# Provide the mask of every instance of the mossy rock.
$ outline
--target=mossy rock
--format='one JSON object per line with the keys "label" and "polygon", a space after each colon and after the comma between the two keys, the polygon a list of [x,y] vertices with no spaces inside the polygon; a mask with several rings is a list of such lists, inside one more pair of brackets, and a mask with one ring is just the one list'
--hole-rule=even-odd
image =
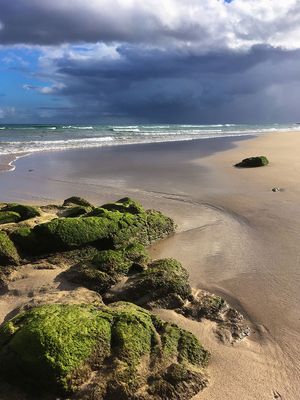
{"label": "mossy rock", "polygon": [[[154,392],[154,399],[165,399],[164,393],[158,390],[156,377],[161,376],[163,386],[166,382],[185,386],[190,398],[205,386],[206,380],[203,375],[203,368],[206,366],[209,354],[193,335],[172,324],[173,328],[178,330],[178,337],[172,339],[172,352],[167,353],[164,349],[168,335],[170,324],[162,321],[145,310],[133,304],[120,302],[107,306],[97,307],[90,305],[53,304],[40,306],[21,313],[0,327],[0,353],[1,361],[0,368],[1,378],[36,394],[45,395],[49,392],[59,395],[75,393],[78,398],[112,399],[116,398],[135,399],[143,393],[149,400]],[[87,382],[81,395],[80,385]],[[202,381],[202,386],[196,383]]]}
{"label": "mossy rock", "polygon": [[18,264],[18,263],[20,259],[16,248],[14,244],[9,237],[6,232],[2,231],[0,231],[0,265]]}
{"label": "mossy rock", "polygon": [[235,167],[240,168],[249,168],[260,167],[265,166],[269,164],[267,157],[263,156],[257,156],[253,157],[243,159],[240,163],[235,164]]}
{"label": "mossy rock", "polygon": [[145,246],[149,245],[174,233],[175,229],[175,225],[172,219],[155,210],[147,210],[143,213],[134,215],[129,213],[123,213],[123,217],[119,220],[119,229],[111,235],[113,242],[115,248],[122,248],[130,243],[139,242]]}
{"label": "mossy rock", "polygon": [[80,216],[88,213],[92,211],[92,207],[88,206],[75,206],[73,207],[69,207],[63,210],[62,215],[63,217],[72,218]]}
{"label": "mossy rock", "polygon": [[147,257],[146,252],[143,246],[133,245],[123,250],[109,250],[99,251],[90,259],[84,262],[80,262],[72,267],[64,273],[65,278],[74,283],[79,284],[97,292],[103,294],[114,285],[118,282],[119,278],[128,274],[132,266],[136,264],[137,260],[142,262]]}
{"label": "mossy rock", "polygon": [[53,389],[66,392],[71,391],[76,387],[72,381],[74,374],[80,375],[79,368],[84,372],[84,366],[97,352],[97,362],[101,363],[110,353],[111,330],[110,325],[110,317],[98,311],[91,306],[63,305],[52,304],[35,308],[20,314],[0,328],[0,355],[2,363],[1,373],[8,379],[12,378],[30,387],[37,385],[50,391]]}
{"label": "mossy rock", "polygon": [[91,203],[84,199],[80,197],[74,196],[64,199],[63,206],[69,206],[76,205],[86,207],[92,207],[93,209],[93,205]]}
{"label": "mossy rock", "polygon": [[17,229],[13,231],[10,235],[11,240],[12,240],[21,253],[33,255],[31,254],[38,254],[40,249],[40,243],[38,239],[31,228],[29,227],[24,226]]}
{"label": "mossy rock", "polygon": [[[124,285],[123,289],[114,294],[109,294],[107,299],[110,301],[123,300],[136,302],[140,305],[146,305],[151,306],[158,305],[165,308],[176,308],[191,294],[191,288],[188,282],[188,273],[176,259],[160,259],[150,263],[145,270],[135,275]],[[181,300],[179,305],[176,297],[179,297]]]}
{"label": "mossy rock", "polygon": [[[139,214],[123,213],[116,211],[110,211],[105,209],[101,209],[101,214],[92,217],[90,213],[82,217],[66,218],[58,218],[46,223],[36,225],[32,230],[39,243],[37,249],[37,253],[44,254],[59,251],[75,249],[86,245],[91,244],[100,249],[122,249],[132,243],[139,242],[144,245],[148,245],[155,241],[165,237],[174,231],[175,227],[173,221],[159,212],[151,210]],[[24,250],[27,250],[25,245]]]}
{"label": "mossy rock", "polygon": [[128,245],[124,250],[127,259],[131,261],[135,264],[143,267],[144,266],[149,262],[150,258],[148,253],[144,245],[140,243],[136,242],[133,242]]}
{"label": "mossy rock", "polygon": [[17,222],[21,220],[21,218],[20,214],[13,211],[0,211],[0,224],[13,223]]}
{"label": "mossy rock", "polygon": [[41,246],[45,252],[49,252],[65,250],[77,248],[95,242],[99,242],[99,246],[104,248],[112,246],[110,237],[111,233],[118,230],[118,222],[122,215],[114,215],[114,218],[99,218],[95,217],[79,218],[75,218],[55,219],[49,222],[35,226],[33,229],[34,234],[41,240]]}
{"label": "mossy rock", "polygon": [[98,293],[103,294],[107,292],[111,287],[117,283],[117,275],[111,275],[107,273],[96,269],[93,265],[84,263],[82,264],[78,264],[73,266],[63,274],[66,279],[71,282],[85,287]]}
{"label": "mossy rock", "polygon": [[145,212],[145,211],[142,205],[136,201],[128,197],[125,197],[113,203],[108,203],[101,206],[101,208],[106,209],[112,211],[119,211],[123,213],[127,212],[133,214],[137,214]]}
{"label": "mossy rock", "polygon": [[41,215],[40,212],[37,207],[12,203],[13,204],[8,204],[4,209],[3,211],[11,211],[19,214],[21,218],[21,220],[25,220],[36,217]]}
{"label": "mossy rock", "polygon": [[170,365],[162,375],[158,374],[158,375],[154,377],[150,390],[151,395],[152,395],[151,399],[186,400],[190,399],[196,394],[202,390],[207,386],[207,381],[204,376],[192,370],[190,370],[183,365],[173,363],[175,364]]}

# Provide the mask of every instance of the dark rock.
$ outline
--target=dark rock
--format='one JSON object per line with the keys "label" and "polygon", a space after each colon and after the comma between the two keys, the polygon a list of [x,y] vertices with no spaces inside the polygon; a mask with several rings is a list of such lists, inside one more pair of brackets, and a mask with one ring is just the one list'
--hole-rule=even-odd
{"label": "dark rock", "polygon": [[220,297],[202,290],[198,290],[194,296],[180,308],[179,307],[176,311],[189,318],[200,321],[204,318],[217,322],[216,335],[224,342],[232,343],[242,339],[250,334],[250,329],[241,313],[229,306],[229,305],[224,299]]}
{"label": "dark rock", "polygon": [[61,216],[63,217],[72,218],[80,216],[88,213],[92,211],[92,207],[88,206],[74,206],[72,207],[68,207],[61,211]]}
{"label": "dark rock", "polygon": [[4,231],[0,231],[0,265],[7,265],[11,264],[16,265],[20,260],[17,250],[14,244],[9,237]]}
{"label": "dark rock", "polygon": [[17,213],[12,211],[0,211],[0,224],[12,223],[17,222],[21,220],[21,218],[20,214]]}
{"label": "dark rock", "polygon": [[143,213],[145,211],[141,204],[136,201],[131,199],[132,198],[125,197],[113,203],[108,203],[101,206],[101,208],[103,208],[112,211],[127,212],[133,214]]}
{"label": "dark rock", "polygon": [[251,168],[265,166],[269,164],[269,163],[268,159],[264,156],[255,156],[257,157],[252,157],[244,159],[239,163],[235,164],[235,167],[240,168]]}
{"label": "dark rock", "polygon": [[171,259],[162,259],[151,262],[144,271],[135,275],[126,282],[122,289],[113,294],[108,297],[109,301],[123,300],[135,302],[140,305],[146,305],[152,307],[157,306],[167,308],[175,308],[179,306],[182,306],[183,302],[192,291],[188,282],[188,276],[187,272],[178,261]]}
{"label": "dark rock", "polygon": [[[171,364],[162,376],[157,376],[153,381],[150,387],[149,392],[154,395],[154,399],[173,400],[187,400],[196,395],[200,391],[204,389],[207,385],[207,380],[204,375],[195,372],[186,368],[185,366],[176,364]],[[187,386],[187,381],[189,383]]]}
{"label": "dark rock", "polygon": [[84,199],[80,197],[74,196],[64,199],[63,206],[70,206],[75,205],[87,207],[93,207],[93,205],[91,203]]}
{"label": "dark rock", "polygon": [[14,212],[20,215],[21,219],[21,220],[25,220],[39,216],[40,216],[40,212],[37,207],[12,203],[11,204],[7,204],[7,206],[1,211],[9,211]]}

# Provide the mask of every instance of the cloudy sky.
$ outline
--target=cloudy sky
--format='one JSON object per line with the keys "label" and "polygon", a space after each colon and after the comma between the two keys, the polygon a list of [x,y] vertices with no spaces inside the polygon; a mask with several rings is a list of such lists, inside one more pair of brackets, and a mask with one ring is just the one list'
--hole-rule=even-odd
{"label": "cloudy sky", "polygon": [[273,122],[296,122],[300,120],[300,0],[227,0],[0,0],[0,121],[26,123],[113,123],[211,123],[234,122],[250,123]]}

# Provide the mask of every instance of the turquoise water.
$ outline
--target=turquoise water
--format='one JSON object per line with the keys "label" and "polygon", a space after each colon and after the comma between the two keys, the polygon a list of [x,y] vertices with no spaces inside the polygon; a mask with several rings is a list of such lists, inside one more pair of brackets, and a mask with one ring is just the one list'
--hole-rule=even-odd
{"label": "turquoise water", "polygon": [[296,124],[280,125],[281,124],[259,125],[216,124],[214,125],[88,125],[84,126],[66,125],[0,125],[0,154],[14,154],[40,151],[98,147],[134,143],[146,143],[198,139],[203,139],[221,137],[240,136],[252,134],[257,135],[272,132],[290,130],[300,130],[300,125]]}

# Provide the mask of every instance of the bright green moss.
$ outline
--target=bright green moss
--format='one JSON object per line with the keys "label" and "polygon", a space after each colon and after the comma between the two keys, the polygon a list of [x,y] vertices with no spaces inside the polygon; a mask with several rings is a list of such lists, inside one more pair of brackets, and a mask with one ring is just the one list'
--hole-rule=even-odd
{"label": "bright green moss", "polygon": [[133,283],[125,294],[130,301],[135,301],[144,296],[147,296],[149,301],[160,299],[170,294],[176,294],[185,299],[191,292],[191,289],[188,282],[188,276],[187,272],[177,260],[173,259],[160,259],[162,260],[157,260],[149,264],[146,270],[137,275]]}
{"label": "bright green moss", "polygon": [[136,201],[131,199],[132,198],[125,197],[113,203],[108,203],[101,206],[101,208],[103,208],[112,211],[119,211],[123,213],[126,213],[137,214],[145,212],[145,211],[141,204]]}
{"label": "bright green moss", "polygon": [[151,350],[151,346],[155,331],[150,314],[141,308],[127,303],[118,303],[113,307],[114,319],[114,323],[112,339],[112,346],[117,348],[118,357],[132,367],[136,366],[139,362],[142,356],[147,353],[149,354]]}
{"label": "bright green moss", "polygon": [[194,335],[187,331],[181,330],[181,335],[178,344],[178,361],[193,364],[191,365],[201,366],[203,367],[207,365],[209,358],[209,354],[203,347]]}
{"label": "bright green moss", "polygon": [[56,219],[44,224],[38,225],[32,230],[40,239],[45,248],[52,251],[76,248],[93,242],[109,240],[110,234],[118,229],[118,221],[119,217],[116,215],[114,219],[110,218],[99,218],[95,217],[63,219]]}
{"label": "bright green moss", "polygon": [[123,251],[119,250],[105,250],[100,252],[93,258],[92,263],[93,268],[107,273],[111,275],[119,274],[123,275],[127,274],[132,264],[130,260],[126,258],[126,256]]}
{"label": "bright green moss", "polygon": [[143,244],[136,242],[129,244],[124,250],[127,259],[131,260],[132,262],[144,265],[148,262],[150,258],[148,253]]}
{"label": "bright green moss", "polygon": [[9,223],[18,222],[21,218],[20,214],[17,213],[12,211],[1,211],[0,214],[0,224],[4,224]]}
{"label": "bright green moss", "polygon": [[38,307],[21,314],[0,328],[0,341],[2,345],[0,353],[3,368],[2,373],[7,376],[23,380],[23,373],[30,384],[42,386],[50,390],[52,385],[57,389],[68,391],[72,389],[72,374],[83,366],[93,355],[96,349],[99,362],[110,354],[110,316],[100,312],[89,306],[67,305],[59,305],[55,304]]}
{"label": "bright green moss", "polygon": [[178,343],[180,339],[181,335],[181,330],[176,325],[172,324],[165,324],[164,327],[162,337],[162,347],[163,353],[165,356],[174,357],[174,354],[177,358],[178,348]]}
{"label": "bright green moss", "polygon": [[[40,244],[40,248],[44,248],[44,252],[48,252],[71,249],[92,243],[100,249],[122,249],[132,243],[139,242],[144,245],[148,245],[154,241],[166,236],[172,232],[174,228],[173,221],[157,212],[151,211],[138,214],[124,213],[102,209],[99,215],[99,209],[97,209],[83,217],[74,218],[56,219],[49,222],[35,226],[33,230],[34,234],[38,237]],[[90,216],[96,212],[97,216]]]}
{"label": "bright green moss", "polygon": [[8,204],[4,209],[4,211],[11,211],[17,213],[21,216],[21,220],[25,220],[36,217],[36,216],[40,216],[40,212],[36,207],[25,205],[18,204],[12,203],[13,204]]}
{"label": "bright green moss", "polygon": [[148,231],[148,238],[149,244],[157,240],[165,237],[169,235],[175,231],[175,226],[174,222],[171,218],[167,217],[160,212],[155,210],[149,210],[146,212]]}
{"label": "bright green moss", "polygon": [[[159,372],[172,364],[183,363],[185,367],[192,368],[196,371],[204,366],[208,354],[193,335],[175,326],[162,321],[142,308],[130,303],[120,302],[98,308],[86,305],[63,305],[56,304],[40,306],[20,314],[0,327],[0,371],[2,376],[16,385],[20,385],[44,396],[46,392],[67,393],[77,390],[78,386],[88,380],[92,370],[98,371],[99,388],[102,398],[119,398],[106,396],[105,387],[111,388],[110,395],[117,395],[124,392],[128,398],[147,382],[147,377],[151,376],[153,365]],[[178,379],[185,380],[181,368],[177,370]]]}
{"label": "bright green moss", "polygon": [[16,248],[14,244],[9,237],[4,231],[0,231],[0,265],[17,264],[19,261],[19,256]]}

